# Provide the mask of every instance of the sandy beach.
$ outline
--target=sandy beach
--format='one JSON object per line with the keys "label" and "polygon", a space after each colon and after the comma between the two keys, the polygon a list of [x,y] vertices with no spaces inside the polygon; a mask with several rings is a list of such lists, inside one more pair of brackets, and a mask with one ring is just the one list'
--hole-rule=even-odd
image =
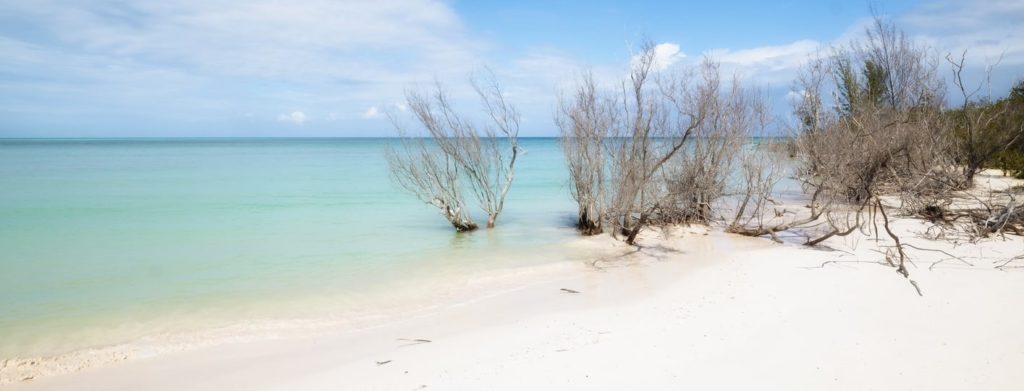
{"label": "sandy beach", "polygon": [[435,0],[55,1],[0,1],[0,328],[0,391],[323,390],[1024,390],[1024,27],[1024,1],[776,2],[504,2]]}
{"label": "sandy beach", "polygon": [[1024,274],[1012,269],[996,269],[1000,260],[1022,253],[1024,242],[1017,237],[957,245],[911,237],[926,227],[921,221],[901,219],[896,225],[912,245],[941,251],[914,251],[911,275],[925,294],[919,297],[908,281],[883,264],[878,242],[864,236],[829,240],[830,251],[693,229],[666,235],[646,235],[638,253],[607,237],[580,239],[577,245],[588,248],[607,247],[610,254],[626,254],[561,270],[541,284],[523,280],[519,287],[461,303],[450,303],[426,314],[357,331],[222,345],[132,360],[70,374],[47,377],[4,387],[11,390],[336,389],[668,389],[691,388],[730,389],[1014,389],[1024,382],[1024,337],[1019,334],[1024,314],[1016,310],[1024,299]]}

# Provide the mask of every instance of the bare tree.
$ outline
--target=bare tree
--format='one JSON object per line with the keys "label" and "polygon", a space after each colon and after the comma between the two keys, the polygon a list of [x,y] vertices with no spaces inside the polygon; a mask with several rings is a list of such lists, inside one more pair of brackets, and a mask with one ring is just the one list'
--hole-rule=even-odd
{"label": "bare tree", "polygon": [[[493,228],[497,218],[503,209],[505,199],[512,185],[515,175],[515,164],[522,150],[518,143],[518,135],[520,128],[521,117],[517,109],[506,100],[503,90],[492,72],[488,71],[483,78],[473,79],[473,86],[484,105],[486,114],[492,121],[494,125],[483,127],[484,140],[486,156],[468,161],[466,166],[480,205],[488,216],[487,227]],[[469,167],[487,167],[487,169],[474,170]]]}
{"label": "bare tree", "polygon": [[[706,119],[693,131],[687,147],[668,163],[663,180],[668,193],[668,199],[660,210],[659,219],[662,224],[691,223],[709,224],[720,217],[718,201],[726,195],[738,162],[749,149],[752,137],[762,133],[768,121],[767,102],[761,91],[744,87],[736,77],[724,89],[719,79],[719,70],[717,64],[706,60],[702,67],[702,85],[707,89],[697,98],[705,101]],[[672,102],[685,102],[670,91],[666,94]]]}
{"label": "bare tree", "polygon": [[[937,62],[929,51],[910,40],[890,22],[876,16],[863,41],[834,49],[830,58],[811,61],[798,78],[795,89],[801,97],[796,103],[795,112],[798,118],[796,144],[798,165],[795,173],[809,196],[807,210],[777,219],[735,218],[731,231],[751,235],[772,235],[789,229],[804,231],[807,245],[816,245],[829,238],[858,232],[889,237],[896,245],[885,260],[905,277],[910,276],[905,266],[907,256],[902,241],[891,229],[888,209],[900,208],[884,202],[884,196],[895,196],[907,209],[924,209],[959,186],[959,176],[948,153],[947,123],[943,113],[944,87],[937,75]],[[756,164],[747,169],[748,198],[754,212],[764,212],[762,200],[770,194],[770,175]],[[879,218],[885,231],[878,228]],[[824,108],[831,100],[831,109]]]}
{"label": "bare tree", "polygon": [[984,87],[991,87],[991,72],[1000,60],[985,67],[985,81],[973,88],[967,86],[963,78],[966,56],[966,50],[960,54],[960,59],[955,59],[950,55],[945,56],[952,68],[953,75],[952,82],[959,92],[962,102],[959,109],[952,113],[953,119],[956,158],[963,171],[965,186],[972,187],[974,176],[983,169],[985,164],[990,162],[992,158],[1008,149],[1024,137],[1024,124],[1018,124],[1003,128],[1002,119],[1009,114],[1009,102],[993,102],[990,95],[978,98],[978,95]]}
{"label": "bare tree", "polygon": [[478,227],[467,212],[460,184],[458,164],[444,152],[426,140],[407,137],[402,140],[398,148],[388,148],[385,153],[392,179],[404,189],[422,201],[436,207],[458,232],[474,230]]}
{"label": "bare tree", "polygon": [[740,187],[733,210],[733,217],[726,227],[726,232],[743,233],[753,236],[772,235],[773,239],[778,240],[774,231],[744,232],[752,227],[762,228],[777,225],[772,223],[777,219],[785,217],[785,211],[768,210],[778,203],[773,199],[776,187],[782,178],[781,158],[765,153],[758,144],[740,157],[739,177],[737,182]]}
{"label": "bare tree", "polygon": [[[464,199],[461,193],[464,186],[468,187],[487,216],[487,227],[492,228],[504,206],[505,198],[513,182],[515,164],[521,151],[518,142],[520,114],[506,99],[500,86],[489,71],[484,79],[473,79],[473,85],[484,106],[484,111],[492,122],[491,126],[478,126],[456,112],[448,94],[438,82],[431,92],[409,91],[406,95],[407,107],[429,136],[427,141],[403,137],[401,150],[390,149],[387,156],[392,177],[404,188],[422,200],[439,208],[458,231],[467,231],[477,228],[466,211]],[[391,116],[400,133],[405,134],[399,121]]]}
{"label": "bare tree", "polygon": [[587,74],[582,78],[571,99],[562,98],[556,118],[556,123],[560,129],[561,143],[570,175],[570,191],[578,206],[577,227],[583,235],[594,235],[603,232],[602,224],[605,205],[605,166],[604,145],[612,126],[616,121],[614,103],[598,91],[592,74]]}
{"label": "bare tree", "polygon": [[715,218],[714,205],[723,195],[735,158],[754,127],[763,126],[765,109],[763,97],[754,91],[742,87],[737,80],[723,88],[717,63],[706,58],[697,69],[687,68],[677,72],[656,70],[654,44],[647,43],[633,61],[629,79],[622,83],[618,91],[600,92],[591,76],[585,76],[569,98],[563,97],[556,117],[571,178],[571,192],[578,205],[578,227],[585,235],[606,232],[624,236],[627,243],[634,244],[638,234],[644,227],[691,223],[707,224]]}
{"label": "bare tree", "polygon": [[658,90],[653,73],[656,59],[653,43],[646,43],[634,62],[628,82],[623,83],[617,106],[621,114],[612,128],[613,139],[608,143],[612,196],[611,201],[604,214],[613,234],[622,233],[627,244],[634,244],[638,234],[671,200],[671,194],[657,176],[666,174],[666,166],[687,143],[706,118],[711,96],[718,91],[717,68],[703,74],[704,80],[692,82],[689,73],[677,79],[668,79]]}
{"label": "bare tree", "polygon": [[622,113],[612,130],[613,139],[609,142],[612,197],[605,214],[611,224],[613,235],[620,232],[627,236],[626,243],[633,244],[640,229],[646,225],[651,214],[658,205],[651,179],[657,169],[674,154],[674,150],[660,150],[660,143],[667,134],[666,112],[660,102],[653,97],[651,82],[656,59],[653,44],[649,42],[644,45],[631,70],[628,83],[623,83],[621,95],[618,99],[617,109]]}

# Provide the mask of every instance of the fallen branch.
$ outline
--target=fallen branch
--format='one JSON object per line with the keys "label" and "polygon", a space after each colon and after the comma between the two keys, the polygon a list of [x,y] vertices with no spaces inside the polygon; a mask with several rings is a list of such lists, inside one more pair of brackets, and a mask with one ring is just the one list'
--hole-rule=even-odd
{"label": "fallen branch", "polygon": [[945,251],[936,249],[931,249],[918,247],[910,244],[904,244],[904,246],[916,249],[921,251],[925,251],[938,252],[946,255],[951,258],[943,259],[935,262],[929,267],[929,271],[933,269],[935,265],[950,259],[955,259],[969,266],[973,267],[975,265],[965,260],[961,257],[957,256]]}
{"label": "fallen branch", "polygon": [[896,271],[907,279],[915,289],[920,296],[923,296],[920,288],[915,281],[909,278],[909,273],[904,265],[907,257],[903,249],[903,244],[899,237],[893,232],[890,226],[890,222],[884,209],[884,207],[880,199],[876,195],[875,200],[876,207],[883,219],[883,227],[887,234],[895,243],[895,247],[899,256],[898,263],[895,263],[890,260],[890,264],[894,264],[896,267]]}
{"label": "fallen branch", "polygon": [[433,342],[431,340],[423,339],[413,339],[399,338],[396,340],[410,342],[410,343],[401,346],[408,346],[420,344],[425,343],[429,343]]}
{"label": "fallen branch", "polygon": [[1006,260],[998,266],[994,267],[999,270],[1003,270],[1007,268],[1012,268],[1021,267],[1019,266],[1007,266],[1014,262],[1018,260],[1024,260],[1024,255],[1020,255],[1013,257]]}

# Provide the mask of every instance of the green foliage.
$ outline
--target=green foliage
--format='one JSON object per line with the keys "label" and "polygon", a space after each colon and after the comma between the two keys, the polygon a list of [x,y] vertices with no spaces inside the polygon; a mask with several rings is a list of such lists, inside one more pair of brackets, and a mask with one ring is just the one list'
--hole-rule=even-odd
{"label": "green foliage", "polygon": [[838,98],[838,107],[842,114],[847,115],[852,114],[857,106],[861,96],[860,82],[853,67],[851,60],[847,57],[843,56],[836,56],[835,60],[834,67],[836,73]]}
{"label": "green foliage", "polygon": [[1005,151],[997,155],[990,164],[993,168],[1001,170],[1004,175],[1011,175],[1017,178],[1024,179],[1024,152],[1018,148],[1017,150],[1011,150]]}
{"label": "green foliage", "polygon": [[886,82],[888,74],[884,67],[868,59],[863,61],[863,65],[858,69],[854,62],[850,57],[841,54],[834,57],[833,62],[834,70],[837,81],[838,107],[841,115],[855,115],[858,110],[879,108],[885,103],[888,90]]}
{"label": "green foliage", "polygon": [[[993,102],[975,102],[968,106],[967,110],[985,113],[1004,111],[1006,112],[993,121],[976,130],[976,143],[990,148],[1002,150],[985,163],[985,167],[1002,170],[1005,175],[1011,175],[1024,179],[1024,135],[1017,136],[1007,147],[1006,140],[1014,139],[1014,135],[1024,132],[1024,79],[1014,85],[1007,97]],[[954,136],[960,139],[967,137],[965,129],[961,126],[956,126],[954,130]],[[954,118],[964,116],[963,108],[947,112]]]}
{"label": "green foliage", "polygon": [[884,102],[887,91],[886,80],[888,76],[887,72],[881,65],[877,64],[870,60],[866,60],[862,71],[864,76],[864,94],[863,99],[871,103],[876,107],[880,105]]}
{"label": "green foliage", "polygon": [[1008,100],[1014,103],[1017,108],[1021,108],[1021,105],[1024,104],[1024,80],[1020,80],[1012,87],[1008,97]]}

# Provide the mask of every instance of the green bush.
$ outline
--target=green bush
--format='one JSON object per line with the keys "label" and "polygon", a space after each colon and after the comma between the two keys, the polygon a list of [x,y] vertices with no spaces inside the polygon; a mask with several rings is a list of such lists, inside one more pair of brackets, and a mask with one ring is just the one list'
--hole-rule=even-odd
{"label": "green bush", "polygon": [[[993,110],[1003,113],[982,127],[976,135],[982,139],[974,141],[979,145],[996,150],[1001,149],[999,143],[1008,140],[1014,140],[1012,144],[986,161],[985,167],[1002,170],[1004,175],[1010,175],[1024,179],[1024,135],[1019,134],[1024,128],[1024,79],[1014,84],[1006,97],[990,103],[981,102],[973,109],[980,110]],[[961,129],[954,129],[955,137],[964,138]],[[948,113],[955,116],[960,113],[956,110],[952,110]]]}
{"label": "green bush", "polygon": [[991,167],[1002,170],[1003,175],[1011,175],[1017,178],[1024,179],[1024,152],[1017,150],[1007,150],[997,155],[991,162]]}

